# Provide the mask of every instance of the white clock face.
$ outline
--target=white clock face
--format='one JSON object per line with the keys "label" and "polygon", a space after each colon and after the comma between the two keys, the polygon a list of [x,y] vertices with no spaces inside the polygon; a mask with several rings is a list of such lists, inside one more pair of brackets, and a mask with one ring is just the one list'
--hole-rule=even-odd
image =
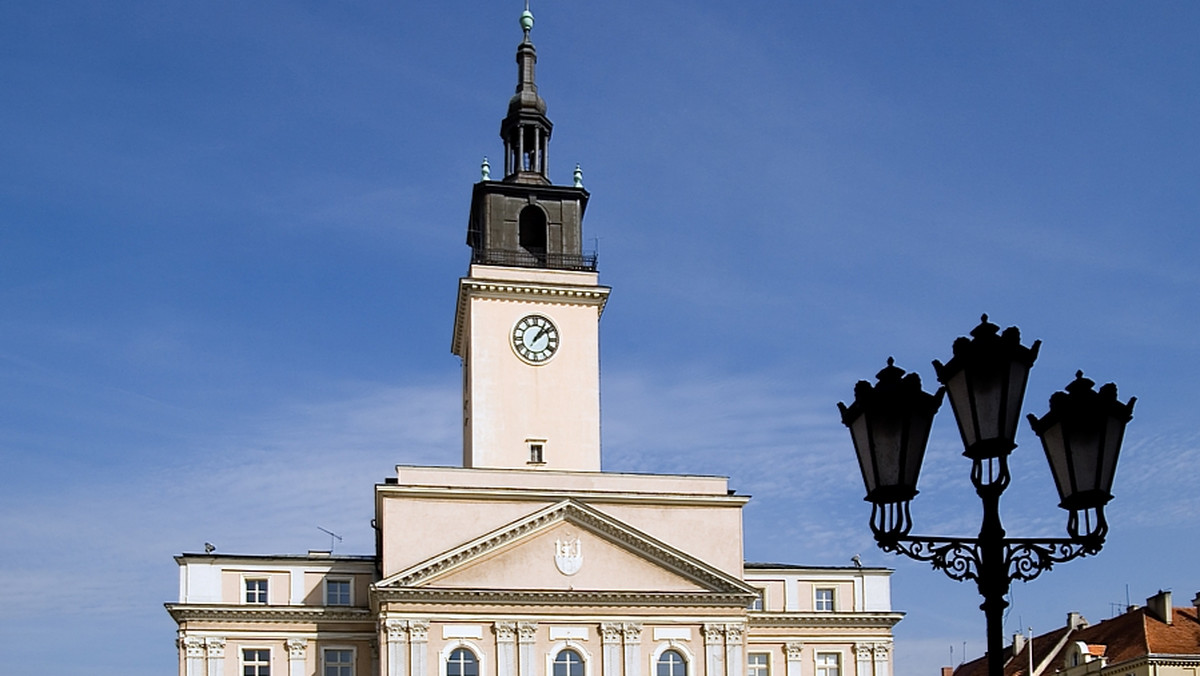
{"label": "white clock face", "polygon": [[513,328],[511,336],[511,344],[516,354],[522,359],[531,364],[537,365],[547,362],[556,352],[560,343],[558,329],[550,319],[542,315],[532,314],[520,319]]}

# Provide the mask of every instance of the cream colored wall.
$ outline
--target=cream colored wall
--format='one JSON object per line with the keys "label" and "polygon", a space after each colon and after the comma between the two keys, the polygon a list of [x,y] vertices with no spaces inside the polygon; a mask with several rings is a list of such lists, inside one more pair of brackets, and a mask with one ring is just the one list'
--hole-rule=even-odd
{"label": "cream colored wall", "polygon": [[268,605],[288,605],[290,595],[290,574],[286,572],[264,572],[251,569],[227,569],[222,570],[221,581],[221,598],[223,603],[234,604],[245,604],[244,585],[244,579],[268,579]]}
{"label": "cream colored wall", "polygon": [[[742,552],[741,509],[747,498],[727,495],[725,479],[706,477],[623,475],[618,474],[522,471],[432,470],[403,467],[397,471],[402,485],[377,487],[379,523],[383,529],[383,575],[387,577],[571,496],[683,552],[739,578],[742,574]],[[502,488],[485,488],[489,482]],[[556,492],[547,488],[558,484]]]}
{"label": "cream colored wall", "polygon": [[[544,439],[544,468],[595,471],[600,470],[600,455],[598,307],[594,305],[572,305],[483,298],[469,300],[469,323],[470,357],[467,361],[469,433],[467,467],[528,467],[529,463],[528,439]],[[511,347],[511,331],[519,319],[529,314],[542,314],[557,326],[561,342],[556,354],[545,364],[531,365],[519,358]]]}
{"label": "cream colored wall", "polygon": [[824,580],[801,580],[797,582],[798,588],[798,605],[797,610],[804,612],[814,611],[815,595],[815,590],[819,588],[830,588],[835,590],[834,599],[835,612],[850,612],[858,610],[855,605],[854,585],[852,581]]}

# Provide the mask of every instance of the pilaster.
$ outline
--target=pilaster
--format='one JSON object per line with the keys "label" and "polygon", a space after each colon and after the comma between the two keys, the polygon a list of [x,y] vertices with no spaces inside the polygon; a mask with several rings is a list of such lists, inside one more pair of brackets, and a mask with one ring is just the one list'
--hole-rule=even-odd
{"label": "pilaster", "polygon": [[871,644],[863,643],[855,643],[856,663],[857,667],[856,672],[858,676],[872,676],[873,664],[872,648]]}
{"label": "pilaster", "polygon": [[205,676],[205,644],[203,638],[192,636],[184,636],[180,641],[180,648],[184,652],[186,676]]}
{"label": "pilaster", "polygon": [[305,639],[294,638],[286,640],[286,646],[288,654],[289,676],[306,676],[306,659],[308,643]]}
{"label": "pilaster", "polygon": [[385,619],[382,623],[386,641],[386,676],[408,676],[407,668],[408,628],[406,621],[397,619]]}
{"label": "pilaster", "polygon": [[725,672],[725,625],[706,623],[703,627],[705,642],[705,676],[723,676]]}
{"label": "pilaster", "polygon": [[622,676],[622,638],[623,628],[620,623],[601,623],[600,628],[602,643],[602,676]]}
{"label": "pilaster", "polygon": [[891,644],[885,643],[876,643],[873,648],[874,670],[874,676],[890,676],[890,672],[889,665],[891,649]]}
{"label": "pilaster", "polygon": [[518,676],[533,676],[536,672],[533,650],[536,637],[537,627],[536,623],[520,622],[517,626],[518,654]]}
{"label": "pilaster", "polygon": [[641,647],[643,626],[639,623],[624,623],[621,628],[624,645],[624,676],[641,676],[642,672]]}
{"label": "pilaster", "polygon": [[427,676],[428,632],[429,622],[424,620],[410,620],[408,623],[410,655],[409,676]]}
{"label": "pilaster", "polygon": [[725,631],[726,676],[743,676],[744,670],[744,650],[743,645],[745,629],[745,625],[739,624],[726,624]]}
{"label": "pilaster", "polygon": [[800,642],[790,642],[785,644],[786,670],[786,676],[802,676],[802,660],[804,643]]}
{"label": "pilaster", "polygon": [[205,639],[205,645],[207,660],[207,672],[208,676],[223,676],[226,639],[222,637],[209,637]]}
{"label": "pilaster", "polygon": [[515,622],[507,621],[494,622],[493,629],[496,639],[496,646],[497,676],[517,676],[518,672],[517,656],[515,647],[517,634],[517,626]]}

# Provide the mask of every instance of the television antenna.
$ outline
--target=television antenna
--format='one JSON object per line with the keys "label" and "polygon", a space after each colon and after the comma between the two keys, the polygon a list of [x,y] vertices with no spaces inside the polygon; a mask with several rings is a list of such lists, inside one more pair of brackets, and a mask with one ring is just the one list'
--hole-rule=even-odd
{"label": "television antenna", "polygon": [[342,536],[320,526],[316,528],[331,537],[330,544],[330,552],[333,553],[335,546],[335,541],[340,543],[343,539]]}

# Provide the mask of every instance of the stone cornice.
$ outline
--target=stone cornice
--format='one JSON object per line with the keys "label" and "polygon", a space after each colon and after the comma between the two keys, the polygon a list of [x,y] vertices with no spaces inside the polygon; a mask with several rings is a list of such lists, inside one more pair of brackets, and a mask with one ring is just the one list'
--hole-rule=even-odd
{"label": "stone cornice", "polygon": [[165,604],[166,609],[177,622],[200,620],[218,622],[254,622],[287,623],[340,622],[351,623],[374,622],[374,613],[368,608],[336,608],[317,606],[256,606],[189,604]]}
{"label": "stone cornice", "polygon": [[586,505],[568,499],[547,507],[426,561],[399,572],[377,583],[373,588],[379,591],[418,586],[512,542],[523,539],[559,523],[568,522],[585,529],[707,589],[706,595],[729,595],[737,598],[743,607],[759,592],[739,579],[654,539],[648,535]]}
{"label": "stone cornice", "polygon": [[462,589],[440,589],[420,587],[392,588],[373,588],[376,601],[380,603],[451,603],[501,605],[609,606],[636,607],[716,607],[743,609],[746,603],[746,595],[708,592],[636,592],[573,590],[566,591],[546,590]]}
{"label": "stone cornice", "polygon": [[716,505],[740,506],[748,503],[751,497],[743,495],[680,494],[628,492],[613,492],[578,490],[567,491],[532,488],[504,487],[500,488],[443,486],[419,486],[388,484],[375,484],[378,496],[390,494],[409,495],[450,500],[469,500],[490,499],[521,500],[533,502],[560,501],[570,498],[587,503],[690,506],[710,506]]}
{"label": "stone cornice", "polygon": [[846,627],[869,628],[891,628],[903,618],[904,613],[896,612],[870,612],[848,613],[813,612],[771,613],[752,612],[749,615],[749,625],[752,630],[762,628],[777,628]]}
{"label": "stone cornice", "polygon": [[486,279],[466,277],[460,279],[452,341],[452,353],[462,356],[463,352],[464,330],[467,309],[470,299],[477,298],[569,305],[596,306],[598,317],[602,314],[611,289],[605,286],[560,284]]}

